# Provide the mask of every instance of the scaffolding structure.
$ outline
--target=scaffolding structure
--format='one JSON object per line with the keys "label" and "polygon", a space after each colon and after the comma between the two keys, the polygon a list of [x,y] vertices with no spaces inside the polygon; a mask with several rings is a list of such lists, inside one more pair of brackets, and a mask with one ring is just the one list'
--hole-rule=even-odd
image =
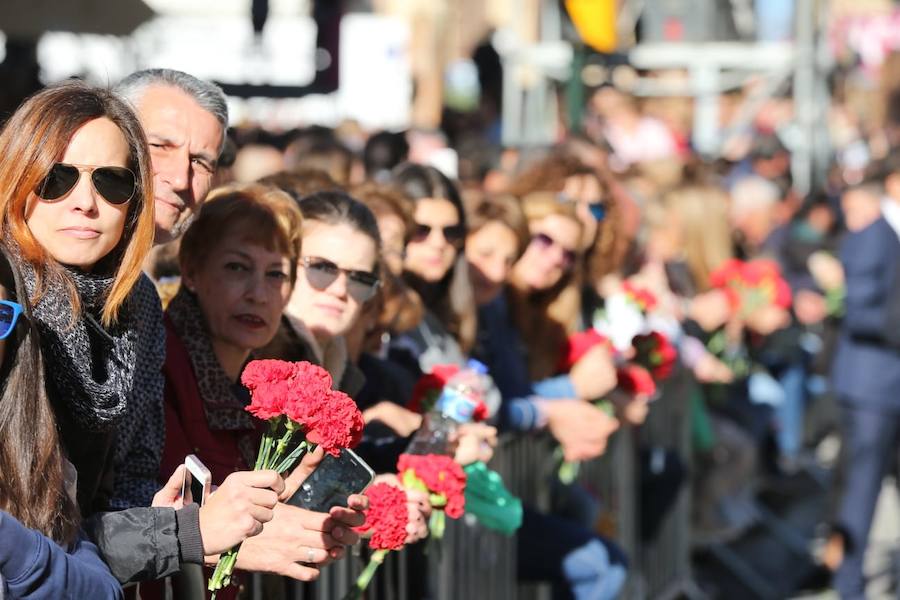
{"label": "scaffolding structure", "polygon": [[[638,79],[631,92],[638,96],[686,96],[694,99],[692,141],[693,148],[702,158],[713,159],[719,157],[731,138],[749,127],[758,111],[768,98],[789,94],[794,103],[794,119],[789,129],[778,134],[792,155],[792,172],[795,186],[801,194],[808,193],[824,176],[831,153],[827,129],[822,126],[830,102],[826,75],[830,67],[823,40],[824,4],[819,0],[795,0],[794,40],[781,42],[725,41],[648,42],[635,45],[627,54],[627,62],[638,70],[682,70],[688,75],[683,82],[643,77]],[[571,78],[581,79],[580,64],[573,67],[573,45],[563,39],[560,3],[548,0],[542,3],[539,40],[529,43],[518,36],[516,24],[496,33],[495,43],[504,65],[503,143],[512,146],[548,145],[557,140],[560,120],[556,89]],[[762,84],[744,98],[737,121],[726,129],[721,126],[719,101],[723,93],[742,88],[749,80],[761,80]],[[620,14],[634,22],[637,10],[654,10],[654,3],[631,3]],[[754,30],[740,2],[732,2],[742,27],[734,30]],[[712,11],[717,4],[711,0],[694,0],[692,9]],[[715,23],[714,17],[699,15],[700,22]],[[517,0],[523,4],[535,0]]]}

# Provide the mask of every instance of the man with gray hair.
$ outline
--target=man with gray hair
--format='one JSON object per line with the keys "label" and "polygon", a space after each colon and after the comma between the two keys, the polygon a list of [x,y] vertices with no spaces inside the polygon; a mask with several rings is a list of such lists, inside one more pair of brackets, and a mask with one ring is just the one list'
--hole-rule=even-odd
{"label": "man with gray hair", "polygon": [[148,69],[131,74],[116,86],[115,91],[126,98],[134,106],[147,137],[153,164],[156,225],[156,244],[166,243],[179,237],[194,210],[203,202],[211,186],[220,153],[224,145],[228,116],[226,97],[219,87],[182,72],[168,69]]}
{"label": "man with gray hair", "polygon": [[[166,243],[178,238],[193,213],[205,198],[211,186],[220,151],[224,143],[228,117],[225,95],[219,87],[182,72],[168,69],[149,69],[133,73],[119,83],[114,90],[132,103],[144,129],[149,144],[154,177],[156,244]],[[162,307],[153,284],[145,274],[138,285],[135,296],[141,316],[139,320],[137,366],[133,392],[128,415],[119,431],[114,458],[115,477],[110,505],[117,509],[149,505],[158,487],[157,478],[165,437],[162,399],[164,383],[162,369],[165,358],[165,336]]]}
{"label": "man with gray hair", "polygon": [[739,234],[746,251],[754,253],[762,248],[778,225],[775,214],[781,199],[781,193],[779,189],[774,183],[755,175],[749,175],[738,180],[732,188],[730,192],[731,203],[729,212],[732,225]]}

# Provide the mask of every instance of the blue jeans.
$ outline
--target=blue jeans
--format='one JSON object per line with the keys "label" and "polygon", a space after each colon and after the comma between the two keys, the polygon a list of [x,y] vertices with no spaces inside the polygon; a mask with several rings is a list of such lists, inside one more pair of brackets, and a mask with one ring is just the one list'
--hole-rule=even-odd
{"label": "blue jeans", "polygon": [[784,391],[784,401],[781,405],[776,407],[775,414],[778,422],[777,443],[781,455],[788,458],[796,458],[801,448],[803,440],[806,402],[806,391],[807,373],[802,363],[796,363],[785,368],[778,376],[778,380]]}
{"label": "blue jeans", "polygon": [[627,572],[627,566],[624,554],[616,545],[573,522],[557,516],[538,512],[525,506],[522,526],[518,533],[518,576],[521,581],[542,582],[548,581],[554,584],[554,597],[558,599],[591,600],[611,600],[618,597],[625,583]]}

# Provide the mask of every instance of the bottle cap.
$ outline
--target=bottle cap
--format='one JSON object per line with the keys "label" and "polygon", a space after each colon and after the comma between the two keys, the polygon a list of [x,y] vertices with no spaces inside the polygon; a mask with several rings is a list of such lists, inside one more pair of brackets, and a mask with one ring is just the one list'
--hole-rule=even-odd
{"label": "bottle cap", "polygon": [[488,373],[488,369],[485,364],[475,359],[469,359],[466,364],[466,367],[471,370],[480,375],[485,375]]}

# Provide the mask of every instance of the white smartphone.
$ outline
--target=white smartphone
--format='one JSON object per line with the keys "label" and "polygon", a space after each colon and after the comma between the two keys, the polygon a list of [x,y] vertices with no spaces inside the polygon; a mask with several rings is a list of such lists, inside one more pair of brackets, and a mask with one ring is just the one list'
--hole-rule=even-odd
{"label": "white smartphone", "polygon": [[185,505],[195,502],[202,506],[211,490],[212,480],[210,472],[198,457],[192,454],[185,457],[185,471],[182,489],[182,497]]}

